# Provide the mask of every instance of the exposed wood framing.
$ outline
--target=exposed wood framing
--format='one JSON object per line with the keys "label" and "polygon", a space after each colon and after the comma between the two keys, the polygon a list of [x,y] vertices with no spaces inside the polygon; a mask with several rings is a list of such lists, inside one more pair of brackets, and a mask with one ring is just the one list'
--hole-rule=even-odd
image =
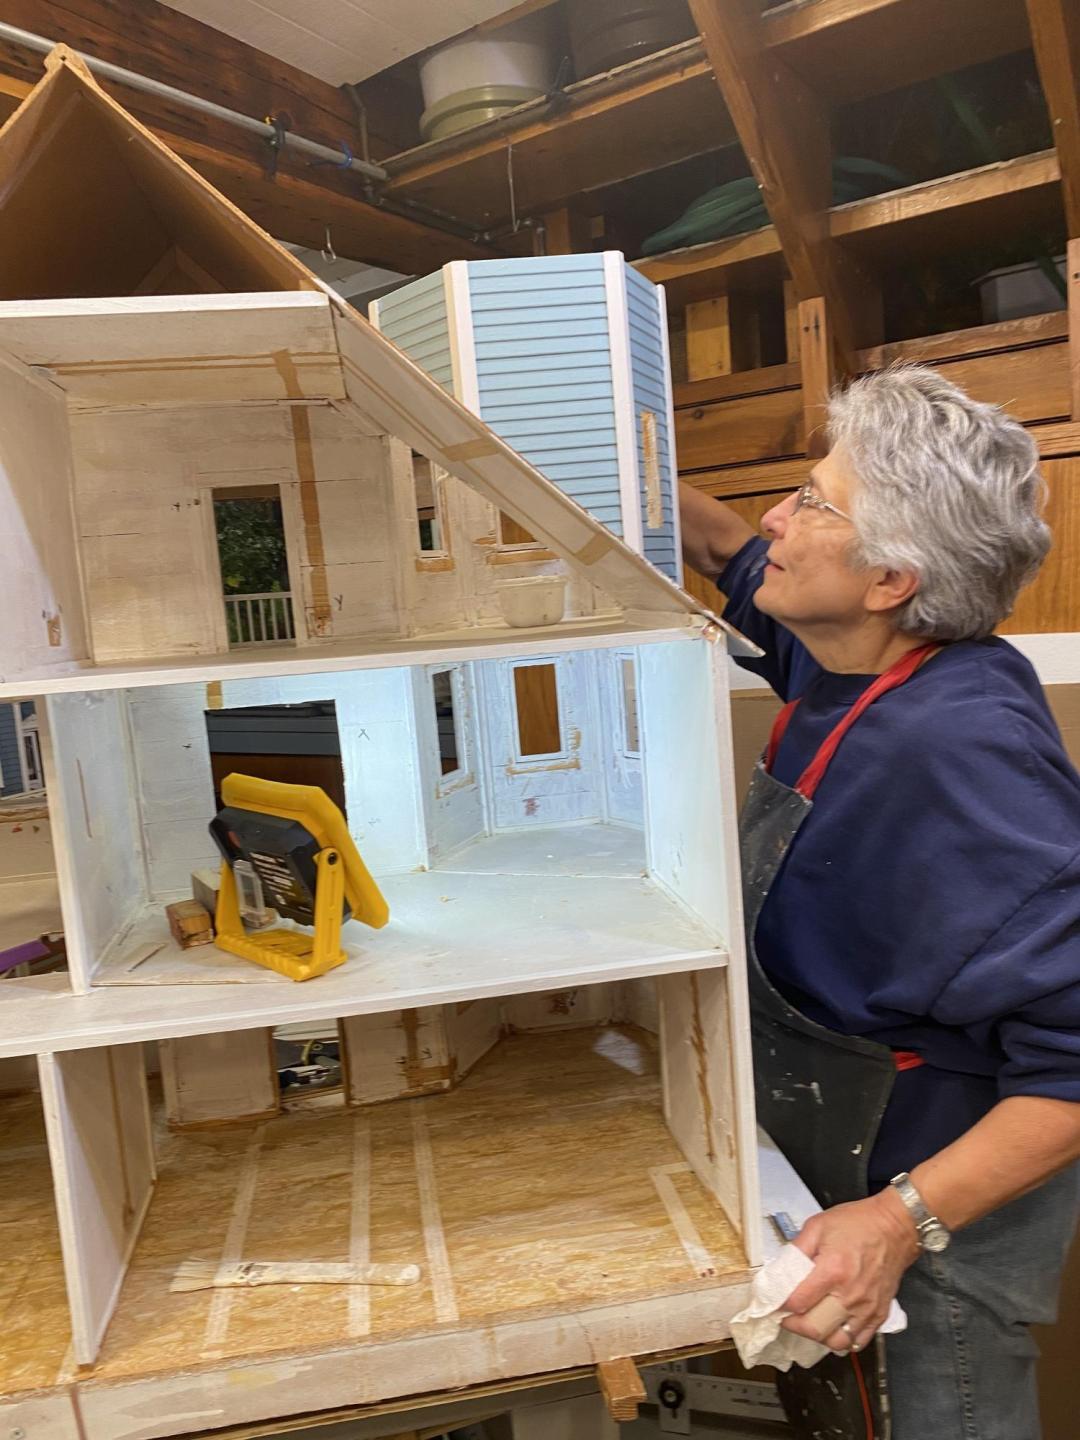
{"label": "exposed wood framing", "polygon": [[708,299],[690,303],[686,307],[687,376],[691,382],[729,375],[732,370],[732,343],[730,319],[730,297],[725,294]]}
{"label": "exposed wood framing", "polygon": [[874,338],[866,329],[873,324],[873,306],[867,307],[861,276],[830,240],[828,218],[832,184],[832,160],[827,109],[822,99],[778,58],[766,54],[759,8],[750,0],[691,0],[691,8],[741,143],[778,236],[799,300],[822,296],[828,304],[836,339],[848,368],[857,340]]}
{"label": "exposed wood framing", "polygon": [[1073,237],[1080,236],[1080,7],[1072,0],[1027,0],[1027,9],[1035,52],[1052,126],[1052,131],[1060,165],[1068,234]]}
{"label": "exposed wood framing", "polygon": [[1080,237],[1069,241],[1067,257],[1068,295],[1068,318],[1072,419],[1080,422]]}
{"label": "exposed wood framing", "polygon": [[388,194],[405,195],[433,206],[450,208],[486,225],[509,218],[508,148],[512,146],[517,214],[539,214],[599,186],[621,181],[728,144],[735,135],[699,42],[691,41],[602,75],[569,86],[556,107],[547,97],[518,108],[511,115],[460,135],[413,149],[386,163],[392,175]]}
{"label": "exposed wood framing", "polygon": [[822,297],[800,301],[798,308],[799,346],[802,383],[803,421],[808,456],[815,458],[823,456],[827,448],[825,432],[826,410],[829,397],[836,383],[835,354],[829,308]]}
{"label": "exposed wood framing", "polygon": [[586,251],[590,248],[589,217],[575,207],[567,205],[541,215],[543,227],[543,243],[540,253],[551,255],[576,253]]}
{"label": "exposed wood framing", "polygon": [[919,82],[954,69],[958,63],[973,65],[1027,47],[1029,39],[1021,0],[889,0],[806,0],[774,8],[763,17],[763,33],[768,49],[818,88],[836,105]]}
{"label": "exposed wood framing", "polygon": [[[569,86],[555,105],[546,96],[470,133],[404,151],[388,163],[395,177],[390,189],[487,223],[508,218],[507,145],[513,144],[520,213],[539,213],[589,189],[624,181],[653,169],[717,149],[734,138],[730,117],[712,82],[710,63],[701,40],[695,39],[600,76],[592,76]],[[959,53],[972,65],[1026,47],[1030,40],[1021,0],[854,0],[805,0],[797,6],[782,6],[763,16],[760,35],[769,59],[778,61],[837,104],[919,81],[951,69]]]}
{"label": "exposed wood framing", "polygon": [[877,242],[893,251],[899,241],[903,243],[905,256],[931,249],[954,250],[986,235],[989,226],[1001,239],[1011,229],[1027,233],[1046,220],[1060,214],[1060,171],[1056,154],[1051,149],[943,177],[836,208],[830,214],[829,229],[833,239],[854,241],[868,249]]}
{"label": "exposed wood framing", "polygon": [[[711,494],[727,498],[790,490],[802,482],[806,473],[801,365],[790,363],[675,386],[676,428],[682,478]],[[1068,315],[1052,313],[874,347],[856,353],[859,374],[903,360],[937,365],[978,398],[1002,403],[1029,426],[1044,458],[1073,455],[1080,451],[1080,426],[1069,418],[1076,372],[1075,344],[1070,358]]]}
{"label": "exposed wood framing", "polygon": [[[1031,229],[1060,213],[1060,169],[1055,151],[1045,151],[943,177],[831,209],[827,220],[831,237],[862,248],[894,251],[901,238],[905,253],[952,250],[993,229],[995,234],[1030,233]],[[724,288],[729,273],[742,278],[781,274],[781,242],[776,228],[769,226],[750,233],[679,250],[638,261],[635,267],[646,277],[667,287],[669,307],[715,294]]]}

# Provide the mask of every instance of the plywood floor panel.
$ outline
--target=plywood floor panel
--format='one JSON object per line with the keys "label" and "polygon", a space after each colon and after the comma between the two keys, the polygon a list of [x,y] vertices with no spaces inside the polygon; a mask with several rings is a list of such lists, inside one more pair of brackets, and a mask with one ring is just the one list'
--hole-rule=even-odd
{"label": "plywood floor panel", "polygon": [[59,1238],[40,1096],[33,1094],[0,1097],[0,1353],[0,1395],[53,1386],[64,1363],[70,1336],[65,1286],[59,1251]]}
{"label": "plywood floor panel", "polygon": [[[417,1335],[703,1287],[650,1172],[667,1166],[719,1273],[745,1275],[742,1251],[724,1215],[688,1172],[663,1122],[653,1043],[642,1031],[612,1028],[512,1038],[486,1058],[460,1088],[448,1094],[351,1111],[286,1116],[258,1126],[167,1137],[162,1147],[159,1186],[99,1362],[87,1379],[115,1382],[229,1360]],[[345,1260],[357,1243],[368,1246],[371,1260],[421,1265],[422,1283],[406,1289],[269,1288],[170,1296],[167,1282],[182,1259],[220,1257],[229,1237],[242,1258]]]}

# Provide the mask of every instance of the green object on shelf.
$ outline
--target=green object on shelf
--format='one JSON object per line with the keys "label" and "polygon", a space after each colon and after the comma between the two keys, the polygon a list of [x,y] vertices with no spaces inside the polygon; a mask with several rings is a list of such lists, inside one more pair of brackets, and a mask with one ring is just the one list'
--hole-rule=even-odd
{"label": "green object on shelf", "polygon": [[[769,220],[756,180],[752,177],[741,177],[707,191],[693,201],[675,222],[647,237],[642,246],[642,255],[649,255],[751,231],[768,224]],[[908,184],[907,178],[893,167],[860,157],[837,157],[833,169],[833,204],[845,204],[886,188],[897,188]]]}
{"label": "green object on shelf", "polygon": [[[938,86],[952,104],[955,114],[970,136],[985,163],[997,163],[1000,157],[992,135],[982,120],[976,108],[965,94],[954,76],[938,77]],[[1032,258],[1062,298],[1067,299],[1067,283],[1048,250],[1044,247]]]}

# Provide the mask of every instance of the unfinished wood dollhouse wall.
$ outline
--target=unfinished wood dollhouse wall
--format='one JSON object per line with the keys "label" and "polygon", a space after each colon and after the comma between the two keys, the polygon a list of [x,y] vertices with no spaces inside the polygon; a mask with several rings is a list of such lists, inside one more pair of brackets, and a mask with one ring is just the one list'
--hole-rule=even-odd
{"label": "unfinished wood dollhouse wall", "polygon": [[61,391],[0,350],[0,544],[3,548],[6,591],[22,602],[5,607],[2,674],[84,657],[87,651],[80,586],[80,565],[71,520],[73,500],[71,455],[67,430],[65,397]]}
{"label": "unfinished wood dollhouse wall", "polygon": [[138,657],[221,653],[229,648],[214,521],[214,494],[266,485],[279,487],[299,642],[400,634],[398,537],[393,528],[387,441],[367,434],[328,405],[312,405],[299,412],[288,406],[217,407],[73,414],[71,423],[76,475],[76,513],[95,663],[120,662]]}

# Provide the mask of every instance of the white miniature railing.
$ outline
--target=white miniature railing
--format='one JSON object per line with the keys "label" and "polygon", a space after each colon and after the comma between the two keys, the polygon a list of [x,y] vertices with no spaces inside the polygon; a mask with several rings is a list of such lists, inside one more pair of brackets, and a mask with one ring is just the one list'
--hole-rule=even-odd
{"label": "white miniature railing", "polygon": [[224,596],[229,647],[269,644],[292,641],[295,634],[291,592],[267,592],[269,593]]}

